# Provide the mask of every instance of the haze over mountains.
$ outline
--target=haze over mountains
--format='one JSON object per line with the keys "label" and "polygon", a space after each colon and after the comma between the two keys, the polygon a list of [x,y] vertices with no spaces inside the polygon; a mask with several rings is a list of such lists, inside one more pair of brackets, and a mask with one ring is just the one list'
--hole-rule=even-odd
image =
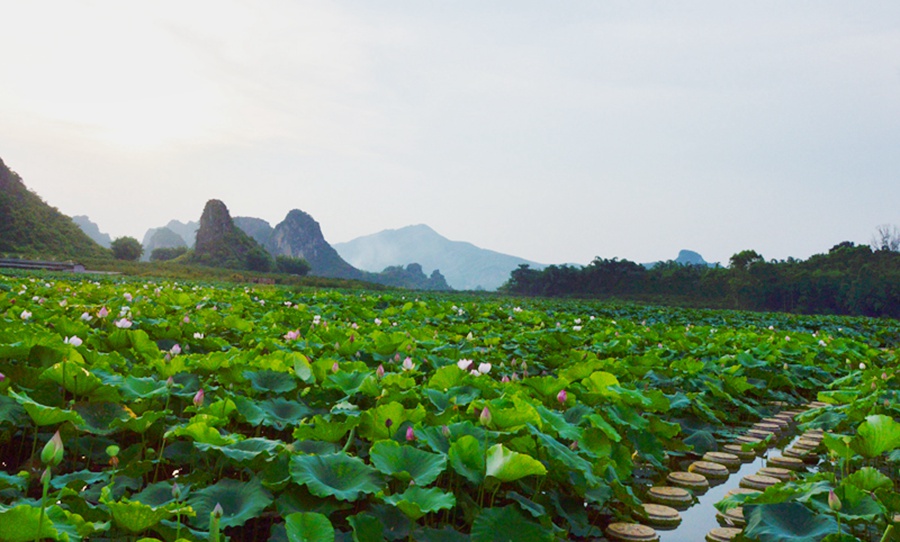
{"label": "haze over mountains", "polygon": [[452,288],[462,290],[495,290],[509,279],[510,272],[523,263],[541,270],[546,265],[517,257],[481,248],[467,242],[449,240],[426,225],[420,224],[397,229],[390,229],[342,243],[335,243],[334,247],[343,258],[358,268],[371,271],[389,266],[415,262],[420,264],[426,269],[440,269]]}

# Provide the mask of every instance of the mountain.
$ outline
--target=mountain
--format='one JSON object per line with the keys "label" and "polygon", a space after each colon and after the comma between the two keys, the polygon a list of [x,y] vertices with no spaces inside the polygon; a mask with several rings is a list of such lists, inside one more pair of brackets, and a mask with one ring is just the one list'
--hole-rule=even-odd
{"label": "mountain", "polygon": [[[674,262],[684,265],[694,265],[714,267],[718,264],[706,262],[699,253],[689,250],[681,249],[678,255]],[[658,264],[665,262],[660,261],[641,264],[647,269],[651,269]]]}
{"label": "mountain", "polygon": [[152,233],[149,239],[142,243],[144,251],[143,250],[142,261],[149,261],[154,250],[165,248],[178,248],[182,247],[187,248],[185,240],[179,235],[167,227],[151,229]]}
{"label": "mountain", "polygon": [[470,243],[450,240],[442,236],[426,225],[415,225],[393,230],[387,230],[343,243],[336,243],[334,247],[348,262],[364,270],[377,271],[389,266],[402,265],[412,262],[417,262],[427,269],[440,269],[453,289],[471,290],[480,289],[495,290],[509,279],[510,273],[521,264],[527,264],[533,269],[539,270],[547,266],[517,257],[477,247]]}
{"label": "mountain", "polygon": [[101,232],[98,225],[92,221],[85,215],[72,216],[72,221],[86,234],[95,242],[105,248],[110,248],[112,240],[108,234]]}
{"label": "mountain", "polygon": [[235,225],[225,204],[218,200],[209,200],[206,205],[202,214],[196,236],[196,241],[193,254],[189,257],[189,261],[217,267],[263,271],[269,271],[273,266],[272,258],[265,249]]}
{"label": "mountain", "polygon": [[234,217],[233,221],[235,225],[263,246],[267,244],[273,232],[272,226],[265,220],[253,217]]}
{"label": "mountain", "polygon": [[346,262],[324,238],[319,223],[308,214],[295,208],[289,212],[284,220],[275,227],[265,246],[272,255],[276,256],[281,255],[305,259],[310,265],[312,275],[334,278],[367,280],[366,274]]}
{"label": "mountain", "polygon": [[0,158],[0,253],[7,253],[19,256],[51,258],[79,258],[92,257],[106,258],[112,255],[82,231],[71,218],[61,213],[27,188],[18,174],[8,168]]}

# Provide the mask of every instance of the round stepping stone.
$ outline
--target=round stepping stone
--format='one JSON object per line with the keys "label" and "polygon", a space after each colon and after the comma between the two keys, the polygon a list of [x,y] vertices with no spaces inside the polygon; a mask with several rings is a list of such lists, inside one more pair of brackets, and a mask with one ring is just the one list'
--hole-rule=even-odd
{"label": "round stepping stone", "polygon": [[762,439],[746,435],[735,437],[734,441],[739,443],[752,444],[756,444],[762,441]]}
{"label": "round stepping stone", "polygon": [[743,529],[723,527],[711,529],[705,538],[707,542],[729,542],[739,535]]}
{"label": "round stepping stone", "polygon": [[664,505],[648,503],[641,505],[647,517],[644,519],[655,527],[664,528],[673,528],[678,526],[681,522],[681,517],[679,512],[674,508]]}
{"label": "round stepping stone", "polygon": [[780,482],[777,478],[761,475],[746,475],[739,483],[740,487],[752,489],[763,490]]}
{"label": "round stepping stone", "polygon": [[702,475],[709,480],[727,479],[730,474],[728,468],[720,464],[707,461],[695,461],[688,467],[688,471]]}
{"label": "round stepping stone", "polygon": [[778,435],[773,431],[757,429],[752,429],[752,428],[747,431],[747,436],[763,440],[771,436],[776,439]]}
{"label": "round stepping stone", "polygon": [[744,518],[742,507],[738,506],[739,507],[732,508],[723,513],[717,513],[716,518],[721,525],[728,527],[742,527],[746,525],[746,521]]}
{"label": "round stepping stone", "polygon": [[693,504],[693,497],[690,492],[685,489],[680,487],[658,486],[650,488],[647,494],[648,498],[655,503],[672,507],[678,510],[685,510]]}
{"label": "round stepping stone", "polygon": [[752,426],[751,430],[765,432],[769,432],[773,433],[776,437],[780,436],[783,432],[782,427],[776,424],[760,422]]}
{"label": "round stepping stone", "polygon": [[786,449],[782,452],[785,457],[800,459],[800,460],[805,462],[808,461],[811,456],[816,457],[808,451],[801,448],[791,447]]}
{"label": "round stepping stone", "polygon": [[792,411],[784,411],[777,414],[771,417],[777,419],[786,421],[790,424],[793,424],[795,421],[795,416],[800,412]]}
{"label": "round stepping stone", "polygon": [[701,494],[705,492],[709,489],[709,482],[703,475],[690,472],[675,471],[677,472],[672,472],[667,475],[667,481],[672,485],[694,491],[695,494]]}
{"label": "round stepping stone", "polygon": [[791,422],[785,419],[776,417],[769,417],[771,418],[762,419],[760,423],[770,424],[778,426],[782,432],[790,431],[791,427]]}
{"label": "round stepping stone", "polygon": [[824,408],[829,406],[828,403],[818,401],[815,401],[810,403],[808,405],[809,408]]}
{"label": "round stepping stone", "polygon": [[743,462],[752,462],[756,457],[756,453],[752,451],[744,451],[739,444],[728,444],[722,447],[724,451],[728,453],[732,454],[736,456]]}
{"label": "round stepping stone", "polygon": [[756,473],[759,475],[772,477],[777,479],[781,481],[788,481],[794,478],[793,472],[787,469],[775,467],[763,467]]}
{"label": "round stepping stone", "polygon": [[806,468],[802,460],[793,457],[777,456],[772,456],[767,461],[767,466],[771,466],[783,468],[795,471],[802,471]]}
{"label": "round stepping stone", "polygon": [[737,455],[725,452],[708,452],[703,455],[703,461],[707,462],[716,463],[725,466],[730,472],[736,472],[740,468],[742,461]]}
{"label": "round stepping stone", "polygon": [[729,497],[729,496],[742,494],[747,495],[753,495],[763,493],[760,490],[741,487],[737,487],[739,488],[734,488],[725,493],[725,497]]}
{"label": "round stepping stone", "polygon": [[635,523],[626,523],[620,522],[611,524],[607,527],[606,534],[613,540],[621,542],[658,542],[659,537],[655,530],[651,527]]}
{"label": "round stepping stone", "polygon": [[798,448],[809,451],[813,451],[819,448],[821,441],[805,437],[801,437],[796,441],[794,442],[793,447]]}

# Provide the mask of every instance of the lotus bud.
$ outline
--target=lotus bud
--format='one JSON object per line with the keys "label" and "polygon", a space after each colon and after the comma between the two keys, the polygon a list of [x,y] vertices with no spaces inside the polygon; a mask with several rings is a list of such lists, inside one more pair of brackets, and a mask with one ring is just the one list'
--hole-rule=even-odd
{"label": "lotus bud", "polygon": [[63,460],[64,448],[59,431],[58,430],[48,442],[47,442],[42,450],[41,456],[41,460],[45,465],[56,466]]}
{"label": "lotus bud", "polygon": [[[888,378],[888,374],[887,376],[886,372],[883,372],[881,376],[882,380],[887,380]],[[2,381],[2,378],[0,378],[0,381]],[[0,376],[2,376],[1,374]]]}
{"label": "lotus bud", "polygon": [[482,426],[487,426],[491,423],[492,417],[491,413],[486,405],[480,414],[479,418],[479,422],[480,422]]}
{"label": "lotus bud", "polygon": [[405,437],[408,442],[411,442],[416,440],[416,438],[414,430],[412,426],[408,426],[406,432]]}
{"label": "lotus bud", "polygon": [[339,370],[339,365],[337,361],[336,360],[333,364],[331,369],[333,373],[337,373]]}
{"label": "lotus bud", "polygon": [[175,386],[173,385],[175,384],[173,376],[170,376],[166,381],[166,387],[170,389]]}
{"label": "lotus bud", "polygon": [[173,482],[172,493],[172,497],[177,501],[181,501],[183,494],[181,487],[175,482],[174,484]]}
{"label": "lotus bud", "polygon": [[389,418],[385,420],[385,427],[389,429],[392,427],[393,423],[393,421]]}
{"label": "lotus bud", "polygon": [[569,446],[570,450],[574,451],[578,449],[578,443],[577,441],[573,441]]}
{"label": "lotus bud", "polygon": [[217,503],[211,513],[212,517],[213,517],[217,519],[221,518],[224,514],[224,511],[220,503]]}
{"label": "lotus bud", "polygon": [[383,378],[385,374],[385,370],[382,364],[379,364],[379,365],[376,370],[376,375],[378,379],[382,379]]}
{"label": "lotus bud", "polygon": [[562,404],[565,404],[567,400],[567,393],[565,389],[562,390],[561,389],[557,396],[557,400]]}
{"label": "lotus bud", "polygon": [[401,358],[399,353],[396,353],[394,357],[394,361],[398,363],[400,362]]}
{"label": "lotus bud", "polygon": [[859,365],[859,369],[861,370],[865,370],[866,369],[866,365],[864,363],[860,363]]}
{"label": "lotus bud", "polygon": [[835,493],[833,489],[829,491],[828,498],[828,505],[831,510],[838,511],[842,508],[842,504],[839,498]]}
{"label": "lotus bud", "polygon": [[0,383],[2,383],[5,379],[6,378],[4,374],[2,373],[0,373]]}
{"label": "lotus bud", "polygon": [[504,375],[501,379],[502,384],[503,383],[507,383],[511,381],[510,380],[508,376]]}
{"label": "lotus bud", "polygon": [[451,434],[451,432],[448,426],[447,425],[443,425],[441,429],[442,433],[442,434],[445,438],[449,438]]}
{"label": "lotus bud", "polygon": [[202,406],[204,402],[205,395],[204,391],[201,387],[196,393],[193,399],[193,404],[198,408]]}

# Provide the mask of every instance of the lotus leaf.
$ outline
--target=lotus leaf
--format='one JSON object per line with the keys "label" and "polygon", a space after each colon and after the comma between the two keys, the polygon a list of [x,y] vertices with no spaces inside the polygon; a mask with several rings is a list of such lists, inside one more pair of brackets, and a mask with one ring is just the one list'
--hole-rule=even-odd
{"label": "lotus leaf", "polygon": [[385,501],[396,506],[408,516],[413,522],[428,513],[437,511],[443,509],[449,509],[456,505],[456,499],[452,493],[446,493],[437,488],[424,488],[417,486],[411,486],[401,494],[395,494],[384,498]]}
{"label": "lotus leaf", "polygon": [[434,482],[447,467],[447,457],[443,455],[427,452],[408,445],[401,445],[394,441],[385,440],[376,442],[371,448],[370,457],[372,464],[381,472],[405,482],[412,480],[418,486],[426,486]]}
{"label": "lotus leaf", "polygon": [[544,475],[547,471],[542,463],[530,456],[509,450],[501,444],[497,444],[488,449],[486,460],[486,475],[496,478],[503,482],[510,482],[531,475]]}
{"label": "lotus leaf", "polygon": [[314,512],[297,512],[285,516],[285,526],[287,538],[289,542],[335,542],[335,530],[328,518],[322,514]]}
{"label": "lotus leaf", "polygon": [[475,437],[468,435],[464,435],[450,445],[448,455],[450,464],[454,470],[474,484],[480,484],[484,479],[486,467],[485,456],[485,452],[483,446]]}
{"label": "lotus leaf", "polygon": [[880,457],[883,453],[892,451],[900,446],[900,424],[887,415],[873,415],[868,417],[857,429],[857,434],[852,440],[850,444],[854,451],[867,458]]}
{"label": "lotus leaf", "polygon": [[484,509],[475,520],[472,527],[471,542],[549,542],[554,539],[552,531],[535,522],[528,520],[513,506]]}
{"label": "lotus leaf", "polygon": [[250,519],[256,517],[272,503],[273,499],[270,493],[263,488],[259,480],[255,477],[247,481],[242,481],[230,479],[222,479],[215,484],[201,489],[192,491],[187,502],[196,513],[196,518],[192,520],[192,524],[197,528],[205,530],[209,528],[210,514],[217,504],[221,505],[223,513],[220,523],[221,528],[240,526]]}
{"label": "lotus leaf", "polygon": [[58,532],[49,516],[45,514],[41,521],[41,508],[23,504],[8,508],[0,504],[0,540],[8,542],[29,542],[33,540],[45,538],[56,539]]}
{"label": "lotus leaf", "polygon": [[336,454],[320,455],[298,456],[293,457],[290,464],[291,476],[296,483],[306,486],[312,494],[321,497],[334,497],[340,500],[351,501],[357,500],[361,495],[374,493],[382,488],[382,482],[376,470],[359,459],[342,452]]}
{"label": "lotus leaf", "polygon": [[829,515],[821,514],[816,514],[801,504],[793,502],[785,502],[774,504],[750,504],[744,505],[743,509],[747,524],[744,529],[744,534],[748,537],[764,542],[817,542],[827,534],[836,532],[837,526],[835,519]]}

